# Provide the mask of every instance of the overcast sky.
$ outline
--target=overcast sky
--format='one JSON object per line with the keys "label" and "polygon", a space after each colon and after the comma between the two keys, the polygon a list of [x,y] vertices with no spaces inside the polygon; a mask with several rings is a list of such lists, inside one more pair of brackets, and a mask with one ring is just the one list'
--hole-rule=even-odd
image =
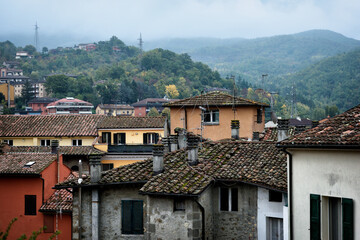
{"label": "overcast sky", "polygon": [[0,15],[2,35],[23,33],[32,34],[36,20],[38,22],[40,34],[67,34],[76,36],[89,37],[100,40],[106,40],[114,34],[123,40],[136,40],[141,32],[144,39],[148,40],[169,37],[206,37],[229,38],[238,37],[251,38],[295,33],[312,29],[328,29],[356,39],[360,39],[360,0],[207,0],[0,0],[2,10]]}

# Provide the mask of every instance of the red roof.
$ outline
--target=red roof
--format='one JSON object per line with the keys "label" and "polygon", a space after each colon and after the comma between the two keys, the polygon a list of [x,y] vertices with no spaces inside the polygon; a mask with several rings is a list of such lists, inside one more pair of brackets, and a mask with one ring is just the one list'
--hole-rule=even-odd
{"label": "red roof", "polygon": [[48,104],[48,108],[50,106],[56,106],[64,104],[65,105],[73,103],[73,105],[81,105],[79,104],[86,106],[94,106],[90,103],[79,99],[73,98],[71,98],[67,97],[69,98],[64,98]]}

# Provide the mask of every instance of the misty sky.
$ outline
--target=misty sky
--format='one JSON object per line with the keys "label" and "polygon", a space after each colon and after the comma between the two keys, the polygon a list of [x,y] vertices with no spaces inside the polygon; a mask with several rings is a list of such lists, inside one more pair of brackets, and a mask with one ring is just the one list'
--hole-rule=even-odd
{"label": "misty sky", "polygon": [[136,40],[141,32],[145,40],[169,37],[206,37],[229,38],[236,37],[251,38],[295,33],[312,29],[326,29],[338,32],[348,37],[360,39],[360,0],[83,0],[0,0],[2,9],[0,17],[2,25],[1,35],[22,33],[31,34],[36,20],[40,28],[40,34],[50,34],[54,35],[65,34],[101,40],[108,40],[113,34],[124,40]]}

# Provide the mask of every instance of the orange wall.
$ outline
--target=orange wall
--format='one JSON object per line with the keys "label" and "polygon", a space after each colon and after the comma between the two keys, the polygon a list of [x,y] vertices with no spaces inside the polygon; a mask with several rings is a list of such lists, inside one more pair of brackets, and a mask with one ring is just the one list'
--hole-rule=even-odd
{"label": "orange wall", "polygon": [[[43,227],[44,219],[43,213],[37,211],[37,215],[24,215],[25,209],[25,195],[36,195],[36,207],[38,211],[43,203],[43,181],[38,177],[0,177],[0,192],[2,193],[0,199],[0,231],[4,231],[11,220],[15,217],[19,218],[13,225],[8,239],[18,239],[22,234],[26,234],[28,238],[33,230],[38,230]],[[56,182],[57,164],[55,160],[52,164],[43,171],[41,176],[44,180],[44,202],[48,199],[54,191],[52,188]],[[62,233],[60,234],[58,239],[71,239],[71,216],[63,215],[63,219],[59,219],[59,229]],[[62,181],[69,175],[70,171],[67,167],[61,164],[60,179]],[[38,238],[39,240],[48,239],[51,233],[43,233]],[[60,158],[60,162],[62,163],[62,158]]]}
{"label": "orange wall", "polygon": [[[185,112],[186,110],[187,126],[187,131],[197,134],[201,133],[200,126],[201,128],[201,109],[192,107],[190,108],[177,108],[171,107],[170,111],[171,127],[171,133],[174,134],[174,129],[178,127],[185,128],[184,120],[185,118]],[[240,137],[247,138],[252,138],[254,132],[260,132],[264,131],[265,119],[264,113],[262,123],[256,123],[257,117],[257,106],[244,106],[242,107],[237,107],[235,114],[235,120],[240,120],[240,129],[239,133]],[[219,108],[210,108],[210,110],[219,110],[219,124],[213,125],[208,125],[204,124],[203,129],[203,138],[209,138],[213,140],[218,140],[226,138],[231,138],[231,129],[230,125],[232,120],[234,120],[234,113],[231,107],[223,107]]]}

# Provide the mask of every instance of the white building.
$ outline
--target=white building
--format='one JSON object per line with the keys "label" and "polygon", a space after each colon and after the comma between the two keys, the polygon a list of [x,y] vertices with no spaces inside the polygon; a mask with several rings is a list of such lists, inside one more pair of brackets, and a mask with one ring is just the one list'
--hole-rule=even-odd
{"label": "white building", "polygon": [[288,174],[290,235],[292,240],[305,239],[360,239],[360,228],[359,222],[360,210],[358,206],[360,199],[360,105],[322,123],[316,127],[281,142],[277,145],[288,152]]}

